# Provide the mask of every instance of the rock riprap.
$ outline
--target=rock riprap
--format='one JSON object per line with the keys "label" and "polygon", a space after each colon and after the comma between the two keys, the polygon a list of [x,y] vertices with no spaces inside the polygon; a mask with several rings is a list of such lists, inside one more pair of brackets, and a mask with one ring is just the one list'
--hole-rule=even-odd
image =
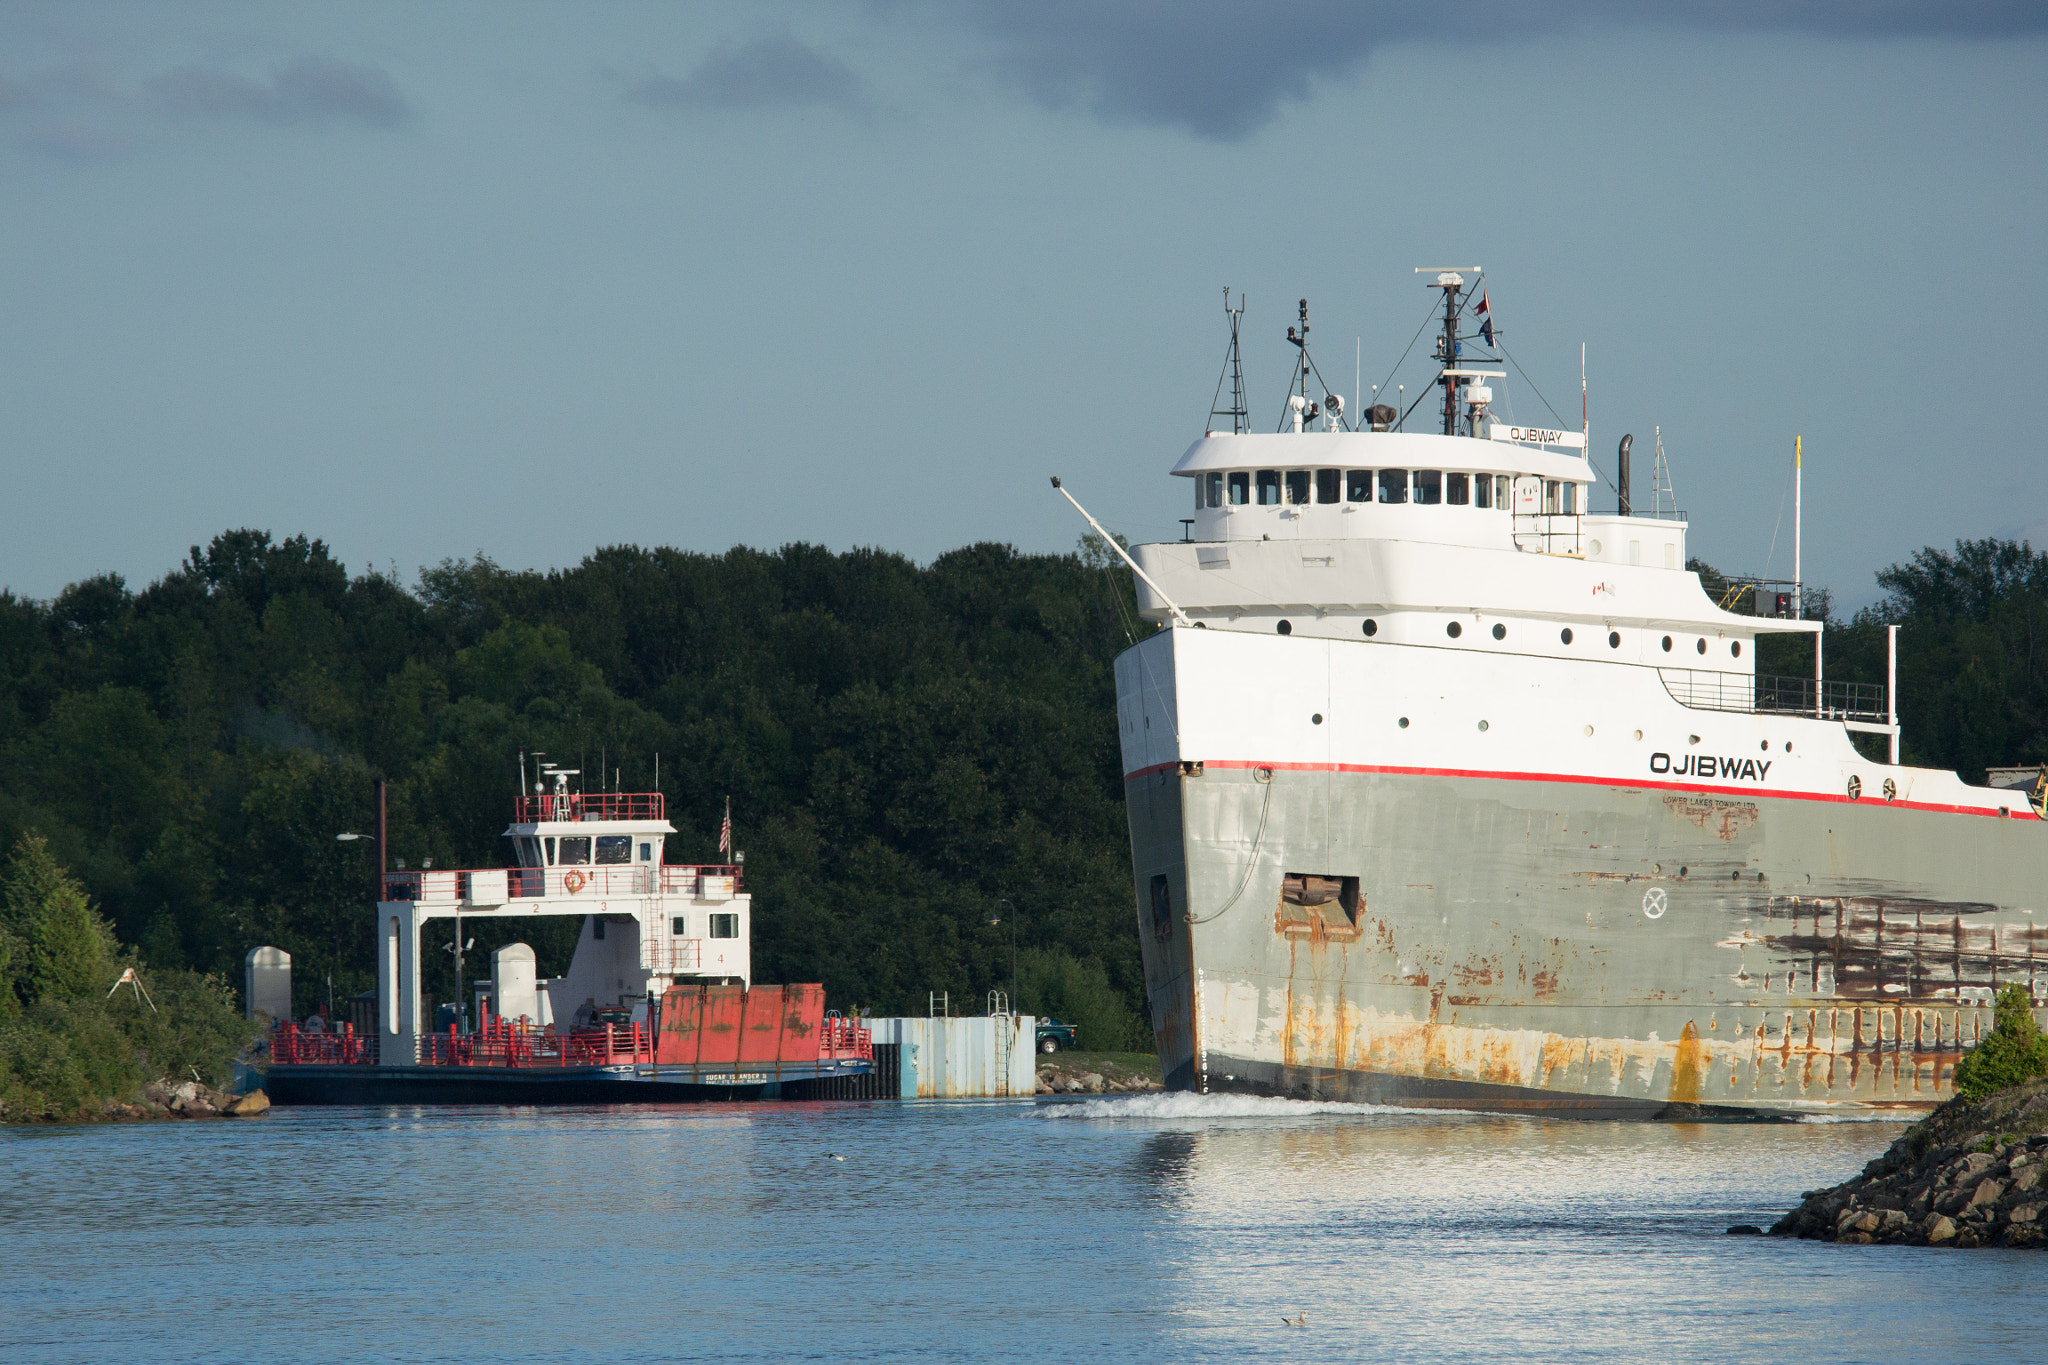
{"label": "rock riprap", "polygon": [[2002,1090],[1974,1103],[1954,1099],[1906,1132],[1856,1177],[1840,1186],[1808,1193],[1803,1202],[1770,1230],[1772,1234],[1847,1243],[1889,1243],[1962,1247],[2048,1247],[2048,1228],[2042,1225],[2048,1209],[2048,1078]]}

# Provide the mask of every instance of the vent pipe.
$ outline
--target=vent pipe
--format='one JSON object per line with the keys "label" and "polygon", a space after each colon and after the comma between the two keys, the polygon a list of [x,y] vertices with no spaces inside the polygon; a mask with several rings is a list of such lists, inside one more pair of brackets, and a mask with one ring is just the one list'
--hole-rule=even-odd
{"label": "vent pipe", "polygon": [[1620,441],[1618,449],[1618,511],[1620,516],[1627,517],[1632,515],[1630,468],[1630,455],[1633,439],[1632,434],[1626,434]]}

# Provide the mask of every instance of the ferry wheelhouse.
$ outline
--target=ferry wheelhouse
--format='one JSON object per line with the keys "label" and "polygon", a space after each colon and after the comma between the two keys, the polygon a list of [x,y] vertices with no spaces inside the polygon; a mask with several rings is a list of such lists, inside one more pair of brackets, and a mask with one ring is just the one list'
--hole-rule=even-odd
{"label": "ferry wheelhouse", "polygon": [[[1795,1114],[1809,1110],[1930,1105],[1947,1097],[1959,1052],[1989,1027],[1993,989],[2015,980],[2048,997],[2048,831],[2029,796],[1898,762],[1899,720],[1890,688],[1824,681],[1818,621],[1798,619],[1796,585],[1747,580],[1716,601],[1686,566],[1688,521],[1671,509],[1633,510],[1624,459],[1616,510],[1596,513],[1584,433],[1500,422],[1465,275],[1444,271],[1432,431],[1404,431],[1406,413],[1374,403],[1354,428],[1337,396],[1314,397],[1305,303],[1289,417],[1277,434],[1250,434],[1240,396],[1227,426],[1197,438],[1171,469],[1194,505],[1186,539],[1131,550],[1142,614],[1161,628],[1117,660],[1118,716],[1152,1024],[1173,1087],[1607,1115]],[[1774,634],[1811,638],[1814,673],[1788,679],[1757,673],[1757,642]],[[1887,759],[1866,758],[1851,737],[1877,734]]]}
{"label": "ferry wheelhouse", "polygon": [[[571,772],[551,770],[535,795],[517,797],[508,837],[518,860],[511,868],[383,871],[375,923],[379,975],[375,1027],[366,1037],[351,1024],[318,1036],[287,1024],[273,1034],[266,1088],[277,1102],[613,1102],[679,1098],[800,1097],[832,1093],[826,1084],[871,1073],[872,1046],[866,1025],[827,1012],[822,985],[762,986],[751,979],[752,904],[739,863],[674,865],[664,859],[665,837],[673,832],[661,793],[578,793],[567,790]],[[516,942],[494,952],[474,1021],[431,1016],[421,991],[422,959],[451,934],[459,980],[466,922],[567,915],[582,921],[573,959],[561,977],[537,979],[533,949]]]}

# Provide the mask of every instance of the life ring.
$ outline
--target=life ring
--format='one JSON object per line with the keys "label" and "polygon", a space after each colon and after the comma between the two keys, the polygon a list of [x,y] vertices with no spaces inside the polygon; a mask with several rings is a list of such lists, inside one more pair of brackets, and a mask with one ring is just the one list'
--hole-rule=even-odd
{"label": "life ring", "polygon": [[587,877],[581,871],[572,870],[565,876],[564,883],[567,891],[572,894],[579,892],[587,883]]}

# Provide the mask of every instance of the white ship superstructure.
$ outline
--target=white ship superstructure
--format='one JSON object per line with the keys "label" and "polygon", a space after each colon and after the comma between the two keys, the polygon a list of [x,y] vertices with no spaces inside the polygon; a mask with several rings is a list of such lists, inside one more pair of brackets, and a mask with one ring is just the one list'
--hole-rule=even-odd
{"label": "white ship superstructure", "polygon": [[[1135,547],[1142,613],[1163,628],[1118,659],[1119,718],[1152,1020],[1174,1086],[1637,1114],[1930,1104],[1949,1094],[1948,1067],[1988,1021],[1991,989],[2013,979],[2048,985],[2048,948],[2035,921],[2048,889],[2048,831],[2027,796],[1896,763],[1899,724],[1889,689],[1757,674],[1759,639],[1819,633],[1771,584],[1738,587],[1723,610],[1688,569],[1683,516],[1591,512],[1595,481],[1580,431],[1516,427],[1491,417],[1493,373],[1469,358],[1466,278],[1444,271],[1437,431],[1400,431],[1401,413],[1375,404],[1351,431],[1336,398],[1311,401],[1305,343],[1287,431],[1206,433],[1173,466],[1195,505],[1187,541]],[[1866,759],[1850,738],[1855,730],[1886,737],[1892,762]]]}

